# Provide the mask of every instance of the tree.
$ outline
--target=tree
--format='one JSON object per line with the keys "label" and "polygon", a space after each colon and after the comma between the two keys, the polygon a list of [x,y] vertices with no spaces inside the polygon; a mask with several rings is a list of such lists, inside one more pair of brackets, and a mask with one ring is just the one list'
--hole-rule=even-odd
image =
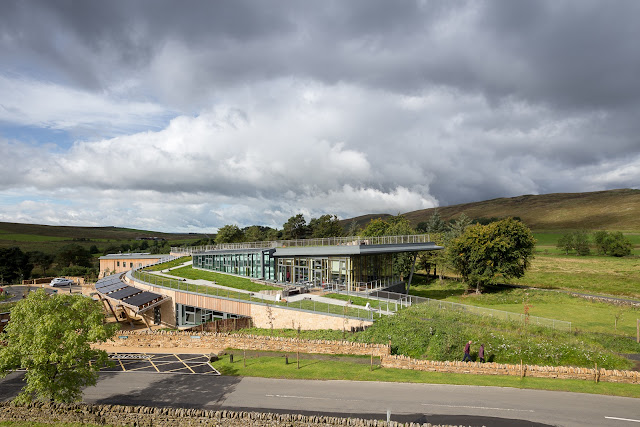
{"label": "tree", "polygon": [[27,253],[28,256],[31,263],[36,267],[36,266],[42,269],[42,276],[46,276],[46,271],[50,268],[54,261],[54,256],[50,254],[47,254],[41,251],[32,251]]}
{"label": "tree", "polygon": [[242,232],[237,225],[226,225],[219,229],[217,235],[215,239],[216,244],[229,243],[235,243],[244,241],[244,236]]}
{"label": "tree", "polygon": [[619,257],[626,256],[631,253],[632,243],[620,232],[609,233],[606,231],[597,231],[594,235],[594,240],[598,253],[604,255],[609,255]]}
{"label": "tree", "polygon": [[621,232],[615,232],[610,234],[607,240],[607,252],[611,255],[617,257],[627,256],[631,254],[632,244]]}
{"label": "tree", "polygon": [[468,227],[463,234],[452,240],[448,248],[454,269],[466,280],[472,285],[476,285],[476,292],[480,293],[482,287],[490,283],[495,283],[500,278],[506,279],[523,277],[533,255],[535,240],[529,228],[523,223],[512,218],[508,218],[486,225],[476,224]]}
{"label": "tree", "polygon": [[4,248],[0,249],[0,283],[6,282],[11,283],[30,277],[33,266],[27,254],[23,253],[19,247],[12,247],[10,248]]}
{"label": "tree", "polygon": [[569,233],[565,233],[558,239],[557,246],[555,246],[559,249],[564,250],[566,255],[568,255],[569,251],[573,249],[574,246],[573,235]]}
{"label": "tree", "polygon": [[245,228],[241,231],[243,231],[245,241],[250,242],[255,242],[264,240],[265,234],[262,227],[257,225],[253,225]]}
{"label": "tree", "polygon": [[[411,226],[408,220],[402,214],[385,218],[384,220],[379,218],[371,220],[367,227],[362,231],[361,236],[366,237],[394,236],[415,234],[415,230]],[[407,284],[408,282],[407,292],[411,282],[415,266],[415,262],[418,254],[417,252],[410,253],[407,252],[403,253],[394,254],[393,263],[393,267],[394,273],[398,275],[402,279],[408,276]]]}
{"label": "tree", "polygon": [[577,255],[584,256],[589,255],[590,253],[589,241],[587,233],[583,231],[575,231],[573,234],[573,247],[576,251]]}
{"label": "tree", "polygon": [[427,233],[440,233],[445,232],[447,228],[445,223],[442,219],[437,209],[435,209],[432,215],[427,223],[426,230]]}
{"label": "tree", "polygon": [[105,324],[100,302],[78,295],[59,294],[47,295],[42,289],[28,294],[27,298],[21,301],[12,309],[11,320],[5,328],[5,338],[6,346],[0,348],[0,375],[4,376],[17,369],[25,369],[26,384],[16,401],[27,402],[36,399],[46,401],[72,402],[81,399],[81,388],[96,384],[99,369],[108,361],[106,351],[92,349],[90,343],[106,341],[111,338],[117,328],[116,324]]}
{"label": "tree", "polygon": [[283,226],[283,238],[288,240],[291,239],[295,240],[298,239],[303,239],[307,237],[309,233],[309,229],[306,223],[305,217],[301,214],[297,214],[297,215],[290,217],[287,222]]}
{"label": "tree", "polygon": [[340,237],[344,235],[344,231],[336,215],[330,215],[323,215],[318,218],[312,218],[309,223],[309,227],[311,231],[311,237],[315,238],[336,237]]}
{"label": "tree", "polygon": [[75,266],[92,267],[93,257],[89,251],[83,247],[77,244],[71,244],[63,247],[56,257],[61,267]]}

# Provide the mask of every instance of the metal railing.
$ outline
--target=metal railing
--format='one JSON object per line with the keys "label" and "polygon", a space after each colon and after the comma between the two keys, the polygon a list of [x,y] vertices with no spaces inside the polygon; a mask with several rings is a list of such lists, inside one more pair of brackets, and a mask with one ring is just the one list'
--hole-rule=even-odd
{"label": "metal railing", "polygon": [[216,250],[257,249],[265,249],[283,247],[331,246],[352,245],[372,245],[395,244],[430,243],[430,234],[421,234],[417,235],[382,236],[374,237],[366,237],[358,236],[304,239],[290,240],[268,241],[233,243],[185,247],[171,247],[171,253],[186,254],[190,254]]}
{"label": "metal railing", "polygon": [[285,307],[290,309],[343,316],[347,318],[361,320],[372,320],[376,317],[380,317],[384,314],[389,314],[380,310],[370,309],[350,305],[346,306],[316,301],[311,299],[307,299],[291,302],[285,299],[279,301],[275,301],[259,293],[235,291],[229,289],[211,286],[194,284],[181,280],[169,278],[151,273],[141,270],[132,270],[131,275],[134,279],[149,285],[170,289],[244,302],[255,303],[272,306]]}

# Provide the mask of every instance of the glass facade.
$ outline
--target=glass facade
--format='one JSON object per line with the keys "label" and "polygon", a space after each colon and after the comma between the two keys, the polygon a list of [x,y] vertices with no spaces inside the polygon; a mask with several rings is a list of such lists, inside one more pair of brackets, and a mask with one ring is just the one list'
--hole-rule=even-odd
{"label": "glass facade", "polygon": [[181,327],[192,326],[221,319],[239,318],[243,316],[233,314],[191,306],[181,304],[177,303],[176,306],[176,323],[177,327]]}
{"label": "glass facade", "polygon": [[274,249],[249,249],[245,250],[210,252],[193,254],[193,267],[225,273],[288,284],[300,284],[318,286],[326,284],[339,285],[346,285],[351,289],[381,282],[388,285],[398,282],[393,273],[394,254],[387,253],[363,255],[323,256],[311,256],[273,257]]}
{"label": "glass facade", "polygon": [[274,250],[259,250],[253,251],[210,253],[193,254],[193,267],[254,278],[266,280],[275,280],[274,258],[270,257]]}

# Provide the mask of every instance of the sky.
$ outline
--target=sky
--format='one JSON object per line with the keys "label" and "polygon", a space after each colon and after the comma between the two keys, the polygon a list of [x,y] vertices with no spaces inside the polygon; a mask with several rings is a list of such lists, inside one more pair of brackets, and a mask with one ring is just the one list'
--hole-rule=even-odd
{"label": "sky", "polygon": [[381,1],[377,0],[327,1],[129,1],[3,0],[0,7],[0,221],[56,225],[118,226],[168,232],[213,232],[227,224],[281,227],[288,218],[302,212],[308,221],[327,213],[346,218],[372,213],[398,213],[500,197],[640,187],[640,2],[633,0]]}

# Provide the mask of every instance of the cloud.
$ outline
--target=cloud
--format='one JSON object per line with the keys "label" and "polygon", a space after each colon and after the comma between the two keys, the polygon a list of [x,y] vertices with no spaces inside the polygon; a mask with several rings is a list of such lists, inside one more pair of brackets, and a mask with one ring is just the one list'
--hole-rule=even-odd
{"label": "cloud", "polygon": [[[175,230],[211,230],[228,223],[281,226],[289,216],[302,212],[308,217],[329,213],[347,217],[376,212],[398,213],[433,206],[528,194],[637,186],[640,91],[636,82],[640,69],[636,3],[536,1],[530,2],[415,1],[392,4],[385,1],[277,2],[270,8],[249,0],[229,3],[193,2],[188,8],[171,1],[66,4],[62,2],[2,2],[0,10],[0,153],[6,166],[0,179],[0,196],[15,202],[0,205],[0,219],[120,225]],[[20,134],[20,126],[50,133]],[[55,132],[71,135],[61,144]],[[61,202],[67,206],[65,213],[56,210]]]}
{"label": "cloud", "polygon": [[14,125],[47,128],[82,133],[90,128],[94,135],[111,135],[130,132],[134,130],[157,127],[169,113],[161,106],[148,102],[129,101],[107,93],[97,94],[52,83],[23,78],[11,78],[0,74],[0,91],[3,95],[0,101],[0,122],[10,123]]}

